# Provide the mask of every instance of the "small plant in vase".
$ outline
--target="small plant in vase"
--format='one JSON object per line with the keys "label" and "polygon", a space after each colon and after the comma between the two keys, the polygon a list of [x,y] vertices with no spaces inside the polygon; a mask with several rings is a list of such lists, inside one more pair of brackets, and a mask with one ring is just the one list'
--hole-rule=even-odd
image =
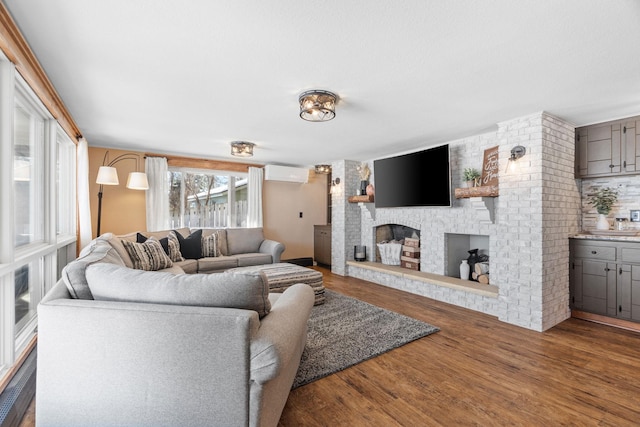
{"label": "small plant in vase", "polygon": [[610,224],[606,217],[610,212],[614,203],[617,201],[617,191],[614,190],[608,187],[604,187],[588,196],[588,200],[596,209],[599,215],[596,227],[599,230],[607,230],[610,228]]}
{"label": "small plant in vase", "polygon": [[477,186],[477,181],[480,177],[481,175],[480,173],[477,169],[473,168],[465,168],[463,172],[463,179],[466,183],[467,187],[471,188]]}

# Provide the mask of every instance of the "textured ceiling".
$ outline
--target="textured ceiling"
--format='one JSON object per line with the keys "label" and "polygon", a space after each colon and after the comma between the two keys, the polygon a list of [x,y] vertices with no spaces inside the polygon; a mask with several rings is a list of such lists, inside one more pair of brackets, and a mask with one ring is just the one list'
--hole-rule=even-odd
{"label": "textured ceiling", "polygon": [[[635,0],[497,0],[319,1],[110,0],[2,0],[13,16],[90,145],[230,160],[230,141],[247,140],[257,144],[252,162],[306,166],[341,159],[365,160],[423,148],[494,129],[496,123],[543,110],[580,126],[640,114],[640,2]],[[310,124],[299,118],[298,94],[313,88],[331,90],[340,96],[334,121]]]}

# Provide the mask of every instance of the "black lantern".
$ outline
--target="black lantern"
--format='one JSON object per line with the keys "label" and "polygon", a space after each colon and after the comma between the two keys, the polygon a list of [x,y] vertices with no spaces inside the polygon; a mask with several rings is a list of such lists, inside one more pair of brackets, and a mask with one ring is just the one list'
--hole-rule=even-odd
{"label": "black lantern", "polygon": [[354,248],[354,257],[355,261],[361,262],[366,261],[366,246],[360,245],[355,245]]}

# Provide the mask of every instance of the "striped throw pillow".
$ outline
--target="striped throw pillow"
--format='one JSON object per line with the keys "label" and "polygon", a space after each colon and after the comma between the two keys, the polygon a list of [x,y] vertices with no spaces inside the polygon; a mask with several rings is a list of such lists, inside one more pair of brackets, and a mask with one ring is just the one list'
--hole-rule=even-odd
{"label": "striped throw pillow", "polygon": [[121,240],[132,261],[134,269],[153,271],[171,267],[173,264],[171,260],[162,247],[159,241],[154,237],[150,237],[143,243],[138,243],[125,240]]}
{"label": "striped throw pillow", "polygon": [[170,231],[167,236],[168,242],[168,254],[171,261],[176,262],[185,261],[180,251],[180,243],[174,231]]}
{"label": "striped throw pillow", "polygon": [[218,235],[216,231],[210,235],[202,238],[202,257],[219,257],[220,253],[218,246]]}

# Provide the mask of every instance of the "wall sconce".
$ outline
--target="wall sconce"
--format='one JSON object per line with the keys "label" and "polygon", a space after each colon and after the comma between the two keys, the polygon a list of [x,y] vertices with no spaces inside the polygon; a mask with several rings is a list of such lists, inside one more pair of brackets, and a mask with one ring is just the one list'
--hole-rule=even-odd
{"label": "wall sconce", "polygon": [[509,173],[513,173],[517,171],[517,163],[516,165],[517,160],[523,157],[526,153],[526,148],[520,145],[512,148],[511,151],[511,155],[508,161],[506,172]]}
{"label": "wall sconce", "polygon": [[305,120],[316,122],[329,121],[335,117],[335,105],[338,97],[332,92],[321,90],[311,90],[302,93],[299,97],[300,111],[300,117]]}
{"label": "wall sconce", "polygon": [[315,165],[315,173],[318,174],[327,174],[331,173],[331,165],[321,164],[317,164],[319,165]]}
{"label": "wall sconce", "polygon": [[241,141],[235,141],[231,143],[231,155],[239,157],[249,157],[253,156],[253,151],[255,144],[249,142]]}
{"label": "wall sconce", "polygon": [[136,172],[131,172],[128,177],[126,187],[130,189],[139,190],[147,190],[149,186],[147,177],[145,172],[138,172],[140,156],[134,153],[127,153],[120,155],[108,162],[109,151],[107,150],[103,159],[103,163],[100,167],[97,175],[96,182],[99,186],[98,201],[97,236],[100,236],[103,187],[105,185],[119,185],[117,170],[114,165],[123,160],[134,160],[136,163]]}
{"label": "wall sconce", "polygon": [[333,181],[332,179],[330,193],[333,194],[339,194],[340,190],[340,178],[335,178]]}

